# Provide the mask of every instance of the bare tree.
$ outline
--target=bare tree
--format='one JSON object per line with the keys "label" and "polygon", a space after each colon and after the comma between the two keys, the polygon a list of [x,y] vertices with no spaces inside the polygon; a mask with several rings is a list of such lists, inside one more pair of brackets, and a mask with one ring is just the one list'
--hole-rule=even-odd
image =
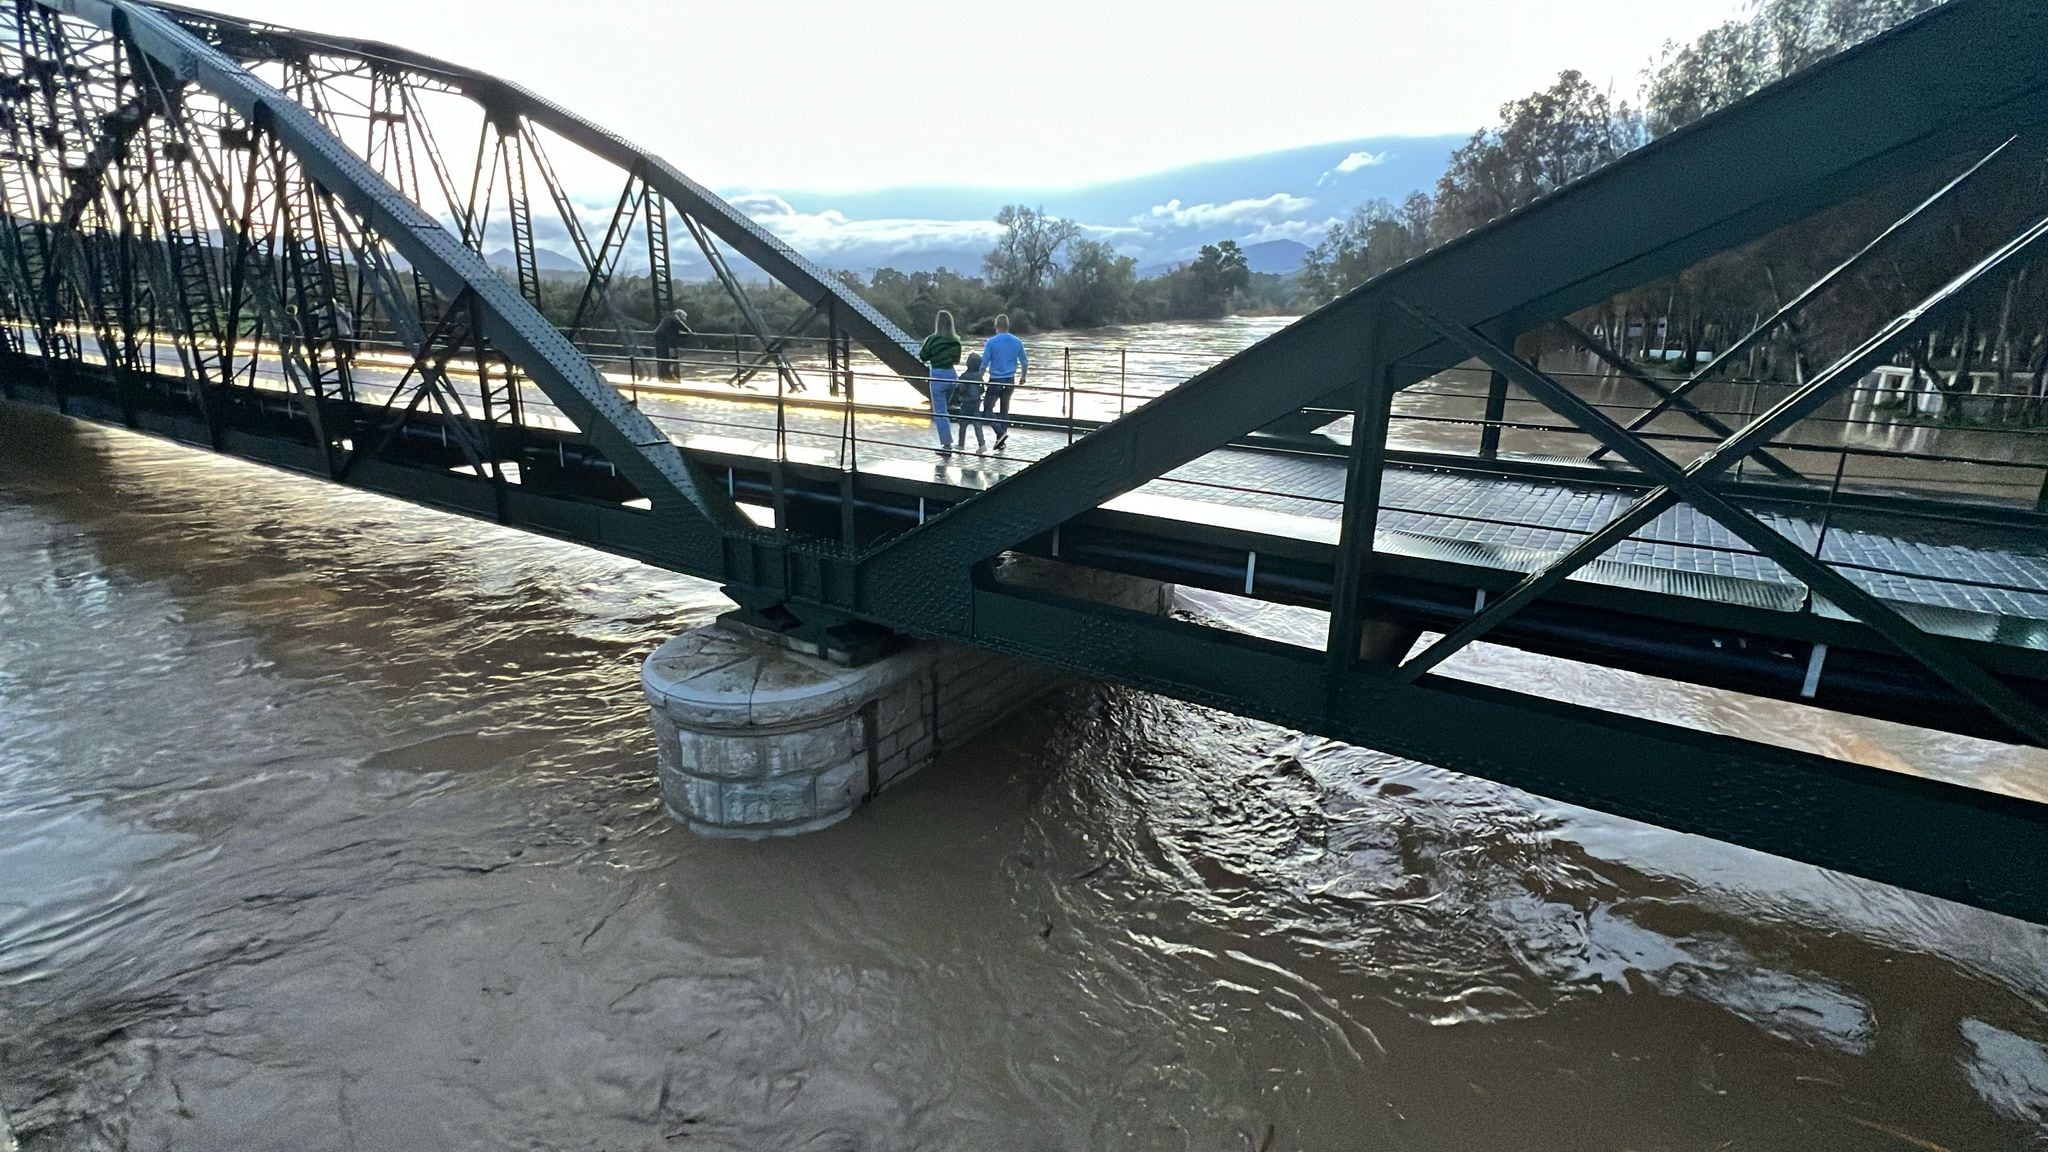
{"label": "bare tree", "polygon": [[1020,205],[1009,205],[1000,211],[995,221],[1005,229],[995,247],[984,259],[984,268],[996,288],[1011,299],[1035,306],[1059,266],[1057,260],[1062,249],[1081,234],[1081,226],[1077,222],[1046,214],[1042,208],[1033,209]]}

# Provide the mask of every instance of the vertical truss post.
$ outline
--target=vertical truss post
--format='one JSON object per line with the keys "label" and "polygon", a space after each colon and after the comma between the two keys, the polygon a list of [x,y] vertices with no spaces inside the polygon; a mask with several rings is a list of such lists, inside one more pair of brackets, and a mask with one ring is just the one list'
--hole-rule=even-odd
{"label": "vertical truss post", "polygon": [[[41,183],[37,176],[41,144],[32,108],[35,88],[24,76],[0,76],[0,85],[5,85],[7,142],[5,156],[0,158],[0,218],[4,218],[11,267],[16,277],[19,304],[32,322],[41,355],[47,359],[67,357],[68,334],[58,319],[55,284],[49,273],[52,260],[48,215]],[[17,11],[16,41],[7,45],[10,55],[17,55],[24,74],[28,66],[25,29]]]}
{"label": "vertical truss post", "polygon": [[[45,177],[54,165],[61,174],[65,137],[55,124],[55,65],[44,45],[49,12],[26,0],[17,0],[14,9],[14,38],[7,48],[19,61],[19,76],[5,76],[15,101],[9,118],[15,160],[7,165],[6,209],[11,225],[18,217],[23,222],[16,226],[17,252],[30,306],[38,318],[37,335],[44,358],[77,361],[81,351],[68,319],[73,315],[71,295],[63,291],[58,273],[62,264],[50,194]],[[55,159],[46,150],[57,149]]]}
{"label": "vertical truss post", "polygon": [[501,128],[497,140],[498,161],[505,169],[507,176],[507,203],[517,282],[520,293],[537,308],[541,305],[541,288],[527,180],[523,135],[515,129],[509,132]]}
{"label": "vertical truss post", "polygon": [[[199,195],[191,188],[190,150],[175,138],[167,138],[151,161],[162,242],[181,334],[189,344],[189,366],[192,379],[205,398],[212,396],[212,386],[227,384],[226,340],[220,320],[221,291],[217,281],[217,252],[211,245]],[[165,111],[166,121],[182,114],[182,108]]]}
{"label": "vertical truss post", "polygon": [[[243,331],[243,316],[249,293],[250,251],[254,243],[252,231],[257,195],[256,168],[253,155],[253,141],[241,129],[221,129],[222,167],[209,162],[200,178],[202,186],[219,198],[215,213],[220,222],[225,246],[228,281],[222,350],[223,384],[232,384],[240,369],[235,362]],[[239,148],[250,152],[242,185],[239,208],[235,202],[231,183],[232,151]],[[204,161],[210,156],[204,143],[189,148],[189,154]],[[251,356],[251,382],[253,386],[255,358]]]}
{"label": "vertical truss post", "polygon": [[[104,363],[111,368],[134,365],[126,356],[125,333],[117,332],[113,308],[108,303],[107,233],[102,197],[106,167],[113,165],[143,121],[138,107],[117,106],[104,117],[96,117],[87,101],[87,89],[104,87],[101,97],[110,105],[118,105],[123,79],[96,69],[89,43],[78,52],[62,18],[48,9],[39,10],[48,143],[58,151],[54,174],[61,186],[51,194],[56,207],[52,274],[61,271],[70,281]],[[58,114],[58,93],[69,107],[68,118]],[[126,266],[118,252],[112,260],[117,267]],[[88,231],[88,220],[98,225]],[[70,128],[59,127],[67,119]]]}
{"label": "vertical truss post", "polygon": [[850,366],[850,344],[841,343],[847,338],[840,325],[837,304],[828,297],[823,310],[827,321],[826,347],[830,388],[834,395],[844,394],[838,474],[841,541],[848,555],[858,554],[859,545],[855,501],[855,477],[858,468],[857,443],[857,414],[854,402]]}
{"label": "vertical truss post", "polygon": [[[367,127],[368,141],[364,155],[372,167],[410,202],[423,205],[426,201],[419,176],[418,150],[424,150],[449,204],[453,205],[452,184],[448,181],[429,127],[421,120],[415,150],[415,104],[402,74],[394,68],[374,61],[371,65],[371,93]],[[423,318],[431,314],[435,293],[423,273],[416,267],[410,273],[417,312]],[[359,283],[358,314],[367,317],[372,293]]]}
{"label": "vertical truss post", "polygon": [[646,237],[649,259],[650,293],[656,323],[675,308],[673,275],[668,232],[668,209],[666,200],[659,191],[648,185],[644,210]]}
{"label": "vertical truss post", "polygon": [[1508,394],[1508,379],[1497,370],[1489,373],[1489,385],[1482,420],[1479,454],[1482,459],[1490,460],[1497,459]]}
{"label": "vertical truss post", "polygon": [[1370,332],[1361,381],[1358,387],[1346,474],[1345,497],[1332,584],[1330,620],[1326,642],[1325,711],[1332,709],[1359,660],[1364,629],[1363,596],[1370,570],[1384,471],[1384,460],[1392,395],[1386,363],[1383,316],[1377,308],[1367,320]]}
{"label": "vertical truss post", "polygon": [[345,263],[329,242],[322,204],[324,194],[276,138],[265,135],[271,162],[270,172],[278,209],[276,244],[281,248],[284,293],[289,304],[286,315],[297,319],[288,335],[299,342],[315,404],[323,404],[330,399],[353,399],[338,315],[348,300]]}

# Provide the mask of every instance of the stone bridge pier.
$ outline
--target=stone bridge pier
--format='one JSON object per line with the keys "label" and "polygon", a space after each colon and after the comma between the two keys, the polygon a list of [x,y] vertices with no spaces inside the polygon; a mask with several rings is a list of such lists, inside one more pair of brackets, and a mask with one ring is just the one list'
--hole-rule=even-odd
{"label": "stone bridge pier", "polygon": [[[746,614],[736,613],[669,639],[643,663],[642,678],[659,744],[658,768],[664,805],[671,815],[701,834],[750,838],[799,834],[833,824],[885,789],[907,778],[946,751],[1003,720],[1073,677],[1035,662],[951,644],[904,639],[886,654],[856,665],[833,659],[812,643],[743,622]],[[1014,557],[1005,563],[1005,580],[1161,615],[1173,607],[1174,587],[1160,582]]]}

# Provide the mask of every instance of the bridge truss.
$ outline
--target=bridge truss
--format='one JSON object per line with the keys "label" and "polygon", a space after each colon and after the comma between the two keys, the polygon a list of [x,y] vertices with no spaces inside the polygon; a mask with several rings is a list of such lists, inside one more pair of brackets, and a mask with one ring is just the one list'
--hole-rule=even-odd
{"label": "bridge truss", "polygon": [[[1957,251],[1954,271],[1753,413],[1716,411],[1700,391],[1986,178],[2040,170],[2048,99],[2048,13],[2026,0],[1961,0],[1774,87],[1373,281],[1134,411],[1107,422],[979,492],[862,469],[852,434],[828,464],[788,450],[782,403],[765,449],[682,448],[604,369],[645,355],[621,302],[634,292],[665,312],[685,241],[727,293],[751,341],[731,380],[773,379],[778,399],[820,374],[851,403],[857,376],[914,376],[907,338],[835,280],[669,164],[516,85],[391,46],[126,0],[9,0],[0,10],[0,395],[604,548],[721,583],[756,621],[842,642],[870,627],[978,645],[1472,773],[1553,797],[2047,922],[2048,805],[1447,676],[1441,666],[1477,640],[2048,747],[2048,646],[2041,629],[1969,628],[1910,606],[1786,527],[1785,508],[1880,515],[1945,516],[2024,542],[2048,539],[2039,500],[1932,499],[1829,485],[1795,431],[1959,310],[1982,308],[2038,257],[2048,218],[2038,178],[1982,250]],[[1938,177],[1838,265],[1698,371],[1665,381],[1634,367],[1586,318],[1612,298],[1899,184],[1903,173]],[[1394,467],[1603,485],[1628,497],[1616,514],[1530,563],[1415,555],[1390,544],[1382,488]],[[1322,454],[1343,469],[1342,513],[1331,541],[1290,541],[1108,508],[1119,498],[1223,451]],[[1156,619],[1004,583],[995,561],[1013,550],[1237,591],[1328,612],[1322,645],[1285,644],[1186,619]],[[1677,509],[1712,523],[1804,591],[1790,609],[1582,579]],[[1477,449],[1465,454],[1403,450],[1391,434],[1407,396],[1459,365],[1477,365],[1491,384]],[[1625,421],[1520,350],[1543,330],[1562,336],[1658,399]],[[1500,447],[1509,396],[1589,442],[1579,461],[1510,460]],[[734,258],[799,295],[809,310],[791,330],[770,331]],[[606,172],[621,190],[609,212],[577,203],[561,171]],[[564,328],[543,318],[544,294],[568,290],[576,301]],[[576,254],[568,277],[544,275],[545,239]]]}

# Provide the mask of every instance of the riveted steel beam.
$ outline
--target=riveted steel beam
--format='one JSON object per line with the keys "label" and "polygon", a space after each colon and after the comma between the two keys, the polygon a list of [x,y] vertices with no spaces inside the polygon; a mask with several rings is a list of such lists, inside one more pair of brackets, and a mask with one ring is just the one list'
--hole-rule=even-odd
{"label": "riveted steel beam", "polygon": [[2048,850],[2048,804],[1436,676],[1408,685],[1367,666],[1349,672],[1335,700],[1324,708],[1324,654],[1232,632],[983,582],[976,587],[974,611],[996,649],[1166,695],[1458,770],[1554,799],[1701,835],[2042,923],[2048,923],[2048,886],[2039,882],[2039,861]]}
{"label": "riveted steel beam", "polygon": [[446,299],[467,294],[474,300],[482,336],[527,372],[531,379],[651,503],[665,524],[677,567],[715,578],[724,574],[727,539],[757,536],[721,487],[704,482],[665,435],[600,377],[594,367],[479,256],[389,184],[318,122],[314,114],[199,38],[162,11],[124,0],[46,0],[45,6],[114,31],[179,84],[197,84],[286,147],[309,178],[399,251]]}
{"label": "riveted steel beam", "polygon": [[922,381],[926,369],[915,357],[916,341],[821,267],[804,257],[729,203],[661,157],[523,87],[473,69],[390,44],[356,38],[312,33],[171,5],[158,5],[162,10],[191,20],[199,31],[226,25],[242,31],[251,51],[274,45],[289,45],[404,67],[446,83],[497,115],[524,117],[626,172],[635,172],[674,209],[700,224],[751,263],[813,305],[831,301],[844,329],[893,371]]}

